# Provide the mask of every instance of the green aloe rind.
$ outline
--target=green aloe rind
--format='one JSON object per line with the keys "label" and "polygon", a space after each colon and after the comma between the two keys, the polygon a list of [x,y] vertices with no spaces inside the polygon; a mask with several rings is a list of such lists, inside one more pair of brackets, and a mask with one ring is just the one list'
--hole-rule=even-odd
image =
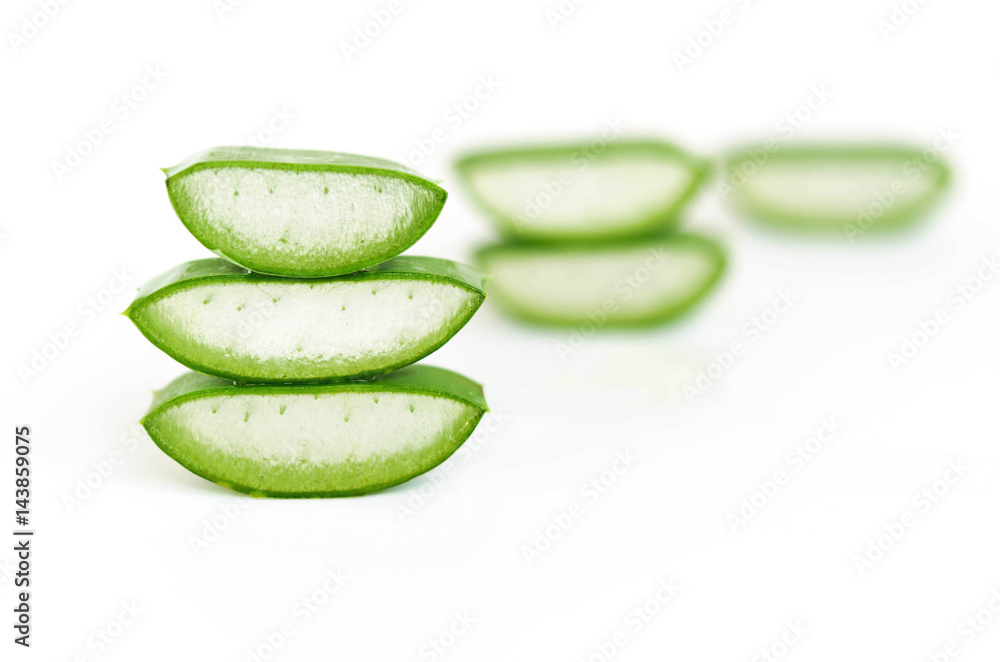
{"label": "green aloe rind", "polygon": [[441,347],[470,320],[485,298],[484,276],[471,267],[443,259],[403,255],[360,272],[342,276],[314,279],[294,279],[256,274],[218,258],[185,263],[145,284],[125,313],[151,343],[190,369],[241,382],[264,383],[310,382],[353,379],[385,373],[415,362]]}
{"label": "green aloe rind", "polygon": [[284,497],[339,497],[371,493],[412,479],[443,462],[465,443],[488,408],[480,384],[456,373],[432,366],[414,365],[371,380],[297,385],[241,385],[199,373],[187,373],[158,393],[141,423],[158,447],[192,473],[224,486],[257,496]]}
{"label": "green aloe rind", "polygon": [[441,187],[404,166],[382,159],[341,153],[249,147],[217,147],[194,156],[176,166],[164,169],[169,197],[178,216],[191,233],[209,249],[236,264],[259,273],[293,277],[323,277],[351,273],[395,257],[414,244],[435,222],[448,196]]}
{"label": "green aloe rind", "polygon": [[505,311],[515,317],[531,323],[567,327],[586,325],[611,328],[634,328],[661,324],[678,319],[690,311],[714,289],[725,271],[726,257],[722,246],[713,239],[693,234],[662,234],[614,241],[554,245],[539,243],[503,242],[486,246],[477,251],[476,260],[490,276],[489,289],[491,298]]}
{"label": "green aloe rind", "polygon": [[925,215],[947,188],[951,177],[949,168],[936,151],[904,144],[797,144],[785,145],[761,144],[739,148],[726,157],[723,194],[744,215],[765,224],[795,230],[845,233],[851,236],[869,231],[888,231],[906,227]]}
{"label": "green aloe rind", "polygon": [[564,144],[492,149],[467,154],[456,162],[456,170],[465,188],[482,211],[508,239],[560,242],[626,238],[666,230],[676,226],[681,211],[692,199],[711,172],[711,162],[695,156],[677,146],[657,140],[632,139],[600,143],[599,151],[593,144]]}

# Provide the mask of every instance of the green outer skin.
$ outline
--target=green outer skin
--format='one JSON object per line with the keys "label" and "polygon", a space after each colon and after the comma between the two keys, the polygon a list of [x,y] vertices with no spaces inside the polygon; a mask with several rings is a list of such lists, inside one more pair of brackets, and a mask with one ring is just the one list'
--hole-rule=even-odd
{"label": "green outer skin", "polygon": [[386,279],[434,280],[447,282],[463,288],[479,296],[479,302],[465,320],[438,343],[425,352],[409,360],[377,370],[366,371],[344,376],[309,379],[270,378],[257,376],[249,377],[236,371],[207,366],[195,360],[180,356],[171,350],[171,343],[144,328],[138,319],[138,312],[145,306],[184,289],[205,284],[223,284],[229,282],[279,283],[286,284],[297,279],[256,274],[220,258],[210,258],[185,263],[145,283],[139,290],[136,298],[123,313],[152,344],[178,362],[194,370],[239,382],[252,381],[256,383],[301,383],[349,380],[387,373],[426,357],[444,345],[470,320],[486,297],[484,276],[472,267],[444,259],[418,256],[400,256],[360,272],[342,276],[319,279],[299,279],[309,284],[339,281],[360,281]]}
{"label": "green outer skin", "polygon": [[[823,233],[840,230],[846,225],[853,225],[857,220],[856,216],[829,215],[804,219],[800,215],[783,212],[780,208],[752,201],[742,194],[743,186],[737,186],[733,180],[735,170],[742,163],[752,158],[747,155],[754,150],[768,150],[762,143],[733,150],[725,159],[724,171],[728,183],[737,188],[731,202],[742,213],[754,220],[767,225],[800,231]],[[920,159],[925,150],[919,147],[901,144],[814,144],[804,143],[784,146],[768,155],[767,162],[782,160],[797,160],[803,162],[820,159],[851,161],[898,159],[901,164]],[[927,164],[931,176],[936,176],[936,181],[925,197],[902,207],[894,206],[876,220],[865,232],[898,230],[918,219],[935,204],[947,189],[951,179],[951,171],[942,159]]]}
{"label": "green outer skin", "polygon": [[[432,366],[413,365],[373,380],[301,385],[238,385],[226,380],[197,373],[188,373],[176,379],[163,389],[154,393],[154,399],[149,410],[140,422],[156,445],[165,453],[190,471],[210,481],[253,496],[288,498],[309,498],[355,496],[375,492],[407,481],[432,469],[446,460],[470,437],[482,416],[489,411],[481,385],[455,372]],[[330,490],[309,493],[291,492],[264,492],[253,486],[233,482],[220,473],[198,470],[181,462],[170,453],[168,444],[160,438],[156,423],[157,414],[181,403],[206,397],[251,393],[265,395],[293,395],[365,392],[413,392],[449,398],[462,402],[479,411],[475,424],[471,426],[465,436],[453,440],[447,452],[431,463],[419,466],[393,480],[352,490]]]}
{"label": "green outer skin", "polygon": [[470,171],[481,163],[510,162],[513,168],[532,161],[546,160],[554,156],[572,155],[588,149],[587,143],[580,143],[530,146],[477,151],[462,156],[454,164],[464,189],[477,206],[495,225],[507,239],[539,242],[586,242],[603,239],[623,239],[674,228],[679,223],[679,213],[692,199],[712,172],[712,161],[695,156],[677,146],[654,139],[632,139],[608,143],[606,154],[613,152],[630,152],[660,155],[666,160],[677,161],[694,173],[689,186],[672,205],[648,217],[628,230],[589,232],[565,232],[533,231],[526,225],[490,206],[471,185]]}
{"label": "green outer skin", "polygon": [[[504,242],[483,246],[475,252],[476,261],[488,272],[490,257],[506,252],[530,252],[542,255],[576,252],[614,252],[621,249],[651,244],[670,244],[693,246],[703,251],[716,266],[716,270],[701,288],[694,290],[677,305],[655,311],[641,319],[615,320],[610,318],[601,326],[605,328],[632,329],[652,327],[672,321],[691,311],[715,286],[721,279],[726,269],[727,261],[725,252],[718,242],[707,237],[693,234],[660,234],[612,241],[552,245],[539,243]],[[529,323],[552,327],[573,327],[591,320],[586,317],[572,317],[553,315],[539,315],[532,309],[522,306],[518,301],[507,298],[494,291],[492,296],[499,306],[513,316]]]}
{"label": "green outer skin", "polygon": [[[436,221],[448,197],[447,192],[431,180],[426,179],[407,167],[388,160],[359,155],[320,151],[265,148],[244,146],[228,146],[212,148],[192,156],[175,166],[161,169],[167,176],[166,185],[171,203],[180,220],[196,239],[210,250],[237,265],[262,274],[296,277],[326,277],[346,274],[373,266],[398,255],[418,241]],[[406,180],[417,184],[432,192],[436,199],[433,210],[424,217],[408,243],[401,248],[392,248],[343,265],[324,269],[306,270],[276,269],[257,263],[253,260],[229,255],[220,247],[212,245],[192,230],[182,203],[175,194],[173,183],[187,174],[205,169],[218,169],[223,167],[300,171],[321,171],[354,174],[374,174]]]}

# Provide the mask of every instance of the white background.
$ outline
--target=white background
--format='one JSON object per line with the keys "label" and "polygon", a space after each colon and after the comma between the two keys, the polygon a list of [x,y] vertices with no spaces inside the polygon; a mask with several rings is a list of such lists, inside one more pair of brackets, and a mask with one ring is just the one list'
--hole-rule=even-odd
{"label": "white background", "polygon": [[[5,285],[2,535],[13,529],[13,427],[33,426],[34,647],[13,646],[12,544],[0,543],[3,659],[59,660],[246,660],[290,621],[273,660],[430,659],[429,639],[450,644],[441,660],[593,659],[620,630],[614,659],[753,660],[763,647],[800,660],[924,660],[956,641],[959,655],[936,659],[995,660],[1000,652],[1000,613],[970,639],[955,627],[987,606],[1000,583],[1000,488],[997,484],[997,278],[959,310],[948,297],[997,252],[997,6],[985,1],[908,3],[912,15],[887,36],[878,26],[894,13],[889,0],[673,3],[591,0],[553,27],[546,15],[558,2],[403,1],[387,26],[349,61],[342,48],[389,1],[344,3],[249,0],[222,14],[212,0],[67,2],[35,34],[23,24],[41,10],[34,0],[6,0],[2,18],[3,138],[0,264]],[[915,232],[884,239],[792,238],[757,229],[728,213],[713,184],[698,199],[685,223],[724,239],[732,266],[717,293],[685,322],[648,333],[599,334],[565,357],[558,350],[570,333],[519,327],[488,306],[450,343],[428,360],[482,381],[495,414],[452,466],[376,496],[345,500],[251,500],[192,476],[133,431],[151,394],[183,370],[118,315],[140,283],[183,261],[209,255],[173,216],[159,169],[208,146],[271,138],[270,145],[363,153],[403,160],[439,127],[444,138],[418,167],[453,192],[440,221],[411,252],[465,260],[492,232],[456,187],[448,165],[459,150],[488,143],[589,136],[617,117],[632,133],[658,135],[711,157],[736,143],[778,134],[782,118],[807,101],[816,85],[831,92],[792,138],[858,137],[931,143],[942,129],[959,136],[945,155],[955,170],[955,187],[940,208]],[[786,287],[798,299],[707,392],[691,403],[682,391]],[[791,479],[735,534],[728,515],[779,469]],[[898,371],[887,357],[941,308],[951,320]],[[873,567],[859,572],[855,558],[908,511],[916,520]],[[963,461],[967,474],[925,514],[912,497],[944,476],[949,461]],[[814,434],[825,416],[843,427],[797,472],[785,456]],[[679,591],[637,632],[625,615],[653,597],[661,580],[674,580]],[[531,563],[523,551],[575,502],[583,512]],[[53,168],[101,122],[112,131],[61,179]],[[80,329],[34,377],[18,374],[69,323]],[[594,501],[580,487],[611,469],[618,451],[637,459]],[[729,20],[686,67],[674,59],[725,10]],[[343,571],[344,585],[328,597],[322,589],[327,571]],[[808,631],[784,651],[780,637],[795,622]],[[317,593],[326,603],[304,621],[301,602]],[[462,611],[476,621],[453,640],[449,629]],[[448,109],[464,102],[479,107],[457,123]],[[118,99],[146,81],[126,116]],[[129,282],[126,293],[107,289],[116,273]],[[498,84],[473,102],[481,76]],[[101,313],[87,313],[88,299],[103,299]],[[122,615],[133,600],[139,617]]]}

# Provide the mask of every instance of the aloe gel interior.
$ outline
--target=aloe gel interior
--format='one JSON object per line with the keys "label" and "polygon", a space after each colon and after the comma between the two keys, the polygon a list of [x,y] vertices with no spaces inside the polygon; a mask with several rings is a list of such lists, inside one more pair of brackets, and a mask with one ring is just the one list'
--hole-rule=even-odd
{"label": "aloe gel interior", "polygon": [[418,364],[372,380],[303,385],[241,385],[199,373],[187,373],[160,392],[142,423],[152,439],[167,454],[190,471],[213,482],[258,496],[293,497],[328,497],[367,494],[401,483],[433,468],[451,456],[471,434],[488,408],[479,385],[463,376],[438,368]]}
{"label": "aloe gel interior", "polygon": [[651,140],[621,140],[602,143],[599,148],[589,144],[517,147],[486,150],[466,155],[457,162],[456,169],[464,184],[480,207],[504,235],[510,238],[541,241],[577,241],[625,237],[666,229],[675,225],[680,211],[689,202],[708,174],[709,164],[673,145]]}
{"label": "aloe gel interior", "polygon": [[584,324],[611,327],[640,326],[665,322],[681,316],[701,300],[719,281],[725,266],[724,251],[715,241],[695,235],[669,234],[612,242],[561,245],[502,243],[486,246],[477,253],[477,260],[490,275],[489,294],[502,308],[516,317],[533,322],[568,326]]}
{"label": "aloe gel interior", "polygon": [[255,274],[217,258],[186,263],[145,285],[126,313],[152,343],[189,368],[243,382],[296,382],[356,378],[384,373],[419,360],[447,342],[476,312],[485,298],[483,276],[470,267],[437,258],[402,256],[355,274],[319,279],[292,279]]}
{"label": "aloe gel interior", "polygon": [[950,178],[950,172],[939,156],[918,148],[904,145],[784,145],[770,153],[763,145],[738,150],[728,159],[726,168],[727,180],[723,190],[734,206],[746,215],[761,222],[796,230],[846,231],[850,236],[860,231],[893,229],[905,226],[921,217],[944,191]]}
{"label": "aloe gel interior", "polygon": [[448,195],[442,188],[400,164],[376,158],[330,152],[244,147],[221,147],[207,151],[165,171],[170,201],[184,225],[203,245],[235,263],[259,273],[298,277],[323,277],[353,272],[379,263],[406,250],[428,230],[439,214]]}

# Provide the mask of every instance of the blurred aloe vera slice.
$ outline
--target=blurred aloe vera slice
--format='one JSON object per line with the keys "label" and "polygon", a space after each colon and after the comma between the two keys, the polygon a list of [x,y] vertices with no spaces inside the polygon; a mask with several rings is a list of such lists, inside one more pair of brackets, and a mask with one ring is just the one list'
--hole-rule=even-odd
{"label": "blurred aloe vera slice", "polygon": [[720,278],[725,266],[724,252],[716,241],[695,235],[675,234],[599,243],[550,245],[544,244],[502,243],[487,246],[477,252],[477,259],[490,278],[488,292],[506,311],[527,321],[570,326],[587,323],[610,327],[640,326],[667,322],[687,312],[710,291]]}
{"label": "blurred aloe vera slice", "polygon": [[424,257],[402,256],[355,274],[319,279],[293,279],[255,274],[219,258],[186,263],[144,285],[126,313],[140,331],[156,346],[181,363],[195,370],[243,382],[296,382],[354,378],[383,373],[417,361],[442,346],[473,316],[485,297],[482,276],[475,269],[446,260]]}
{"label": "blurred aloe vera slice", "polygon": [[901,227],[919,219],[947,188],[950,171],[935,151],[904,145],[827,144],[785,145],[769,152],[764,145],[740,149],[728,158],[723,192],[741,212],[764,223],[800,230],[842,231],[851,236],[870,230],[887,230]]}
{"label": "blurred aloe vera slice", "polygon": [[174,209],[189,231],[206,247],[237,264],[259,273],[298,277],[319,277],[345,274],[377,264],[405,251],[432,226],[448,197],[443,189],[399,164],[377,158],[328,152],[247,147],[218,147],[195,156],[174,167],[165,169],[167,189]]}
{"label": "blurred aloe vera slice", "polygon": [[478,204],[504,235],[510,238],[543,241],[587,240],[633,236],[670,227],[676,223],[679,212],[692,197],[709,172],[709,163],[673,145],[651,140],[624,140],[616,142],[599,141],[590,144],[543,146],[491,150],[467,154],[456,163],[456,170]]}
{"label": "blurred aloe vera slice", "polygon": [[361,495],[402,483],[437,466],[455,452],[471,434],[488,408],[480,385],[459,374],[435,367],[416,365],[373,380],[304,385],[241,385],[199,373],[187,373],[158,393],[142,424],[156,444],[168,455],[195,474],[222,485],[258,496],[287,497],[321,497]]}

